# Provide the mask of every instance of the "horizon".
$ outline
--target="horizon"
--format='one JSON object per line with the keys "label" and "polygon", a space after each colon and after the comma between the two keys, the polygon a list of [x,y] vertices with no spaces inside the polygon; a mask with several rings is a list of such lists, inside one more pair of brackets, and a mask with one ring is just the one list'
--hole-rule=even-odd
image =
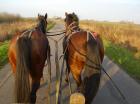
{"label": "horizon", "polygon": [[59,17],[64,18],[66,12],[70,13],[75,12],[81,20],[93,20],[100,21],[119,22],[123,21],[128,22],[130,22],[138,24],[140,24],[140,1],[138,0],[96,0],[89,0],[85,1],[79,0],[50,0],[26,0],[22,1],[16,0],[0,0],[0,12],[6,12],[12,14],[18,14],[23,17],[37,17],[38,13],[43,14],[48,13],[48,17],[51,18],[56,16]]}

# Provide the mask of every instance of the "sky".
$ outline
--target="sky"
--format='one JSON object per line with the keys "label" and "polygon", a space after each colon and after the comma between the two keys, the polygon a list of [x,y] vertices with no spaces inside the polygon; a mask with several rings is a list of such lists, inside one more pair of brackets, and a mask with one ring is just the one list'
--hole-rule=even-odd
{"label": "sky", "polygon": [[115,21],[113,22],[120,21],[128,21],[140,24],[140,0],[0,0],[0,12],[6,12],[16,14],[20,14],[21,16],[28,17],[36,17],[38,13],[43,14],[48,13],[48,17],[51,17],[49,18],[56,16],[63,17],[65,16],[65,12],[72,13],[70,12],[75,12],[79,17],[81,19],[91,19],[101,21]]}

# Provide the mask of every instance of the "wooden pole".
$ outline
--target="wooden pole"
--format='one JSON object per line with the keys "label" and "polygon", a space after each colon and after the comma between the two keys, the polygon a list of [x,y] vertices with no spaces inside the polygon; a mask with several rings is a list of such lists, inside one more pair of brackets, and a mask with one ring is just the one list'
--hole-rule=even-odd
{"label": "wooden pole", "polygon": [[59,93],[59,87],[60,79],[59,81],[60,71],[59,65],[58,54],[58,43],[55,39],[55,49],[56,47],[55,52],[55,56],[56,70],[56,104],[60,104]]}

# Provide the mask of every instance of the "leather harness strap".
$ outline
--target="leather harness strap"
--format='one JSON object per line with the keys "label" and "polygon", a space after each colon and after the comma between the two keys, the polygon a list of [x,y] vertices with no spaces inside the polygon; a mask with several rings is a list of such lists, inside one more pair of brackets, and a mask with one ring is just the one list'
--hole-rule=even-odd
{"label": "leather harness strap", "polygon": [[[68,26],[66,34],[68,37],[67,38],[67,42],[69,40],[72,35],[80,31],[81,31],[81,30],[75,21],[73,22]],[[95,32],[91,33],[93,32],[87,31],[87,41],[89,37],[88,35],[91,34],[95,40],[97,40],[98,34]]]}
{"label": "leather harness strap", "polygon": [[[17,37],[17,41],[19,38],[21,38],[21,37],[26,37],[27,36],[28,38],[31,38],[32,35],[32,33],[35,29],[27,30],[23,32],[21,35]],[[29,33],[28,32],[29,32]],[[27,34],[28,33],[28,34]]]}

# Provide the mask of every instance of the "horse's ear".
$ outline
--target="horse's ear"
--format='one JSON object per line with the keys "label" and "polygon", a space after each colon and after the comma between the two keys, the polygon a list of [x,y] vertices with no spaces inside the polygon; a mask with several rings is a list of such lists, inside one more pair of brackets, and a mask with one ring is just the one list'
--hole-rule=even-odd
{"label": "horse's ear", "polygon": [[46,12],[45,17],[46,20],[48,16]]}
{"label": "horse's ear", "polygon": [[38,12],[38,17],[40,17],[40,14]]}
{"label": "horse's ear", "polygon": [[65,12],[65,16],[69,15],[67,14],[69,13]]}
{"label": "horse's ear", "polygon": [[75,15],[74,11],[72,14]]}

